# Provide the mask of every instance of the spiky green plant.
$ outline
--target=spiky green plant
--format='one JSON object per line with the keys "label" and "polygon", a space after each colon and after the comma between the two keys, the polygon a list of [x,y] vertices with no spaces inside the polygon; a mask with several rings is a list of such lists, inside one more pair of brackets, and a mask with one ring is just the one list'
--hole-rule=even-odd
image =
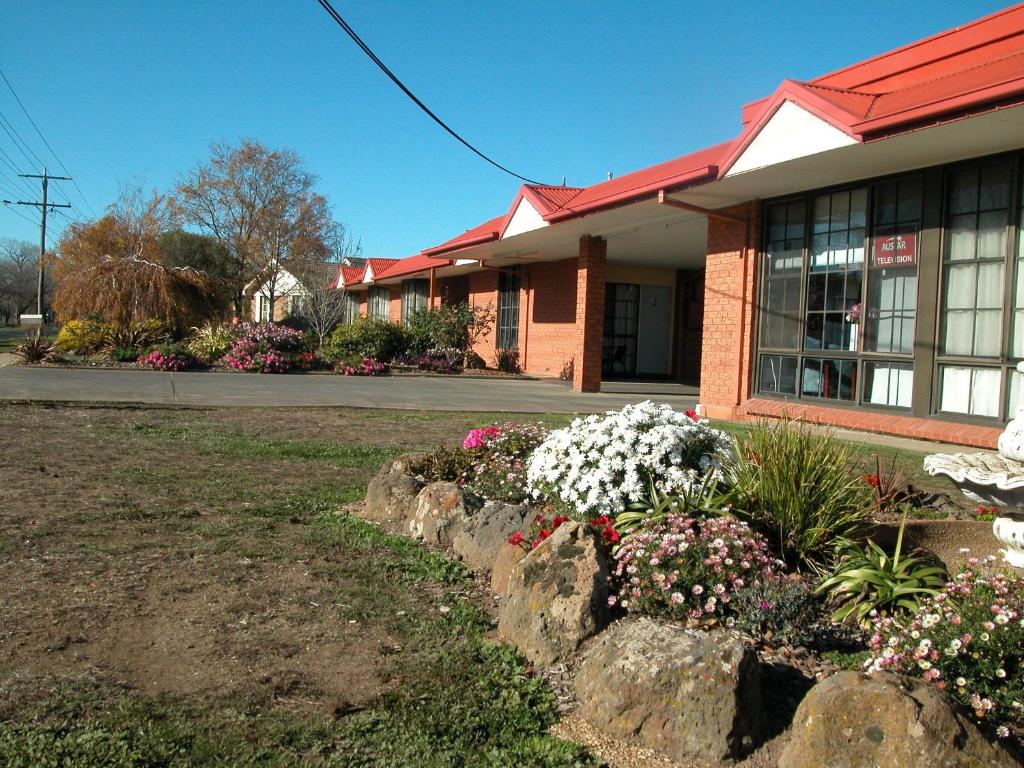
{"label": "spiky green plant", "polygon": [[872,506],[871,490],[861,477],[850,471],[850,449],[830,432],[815,431],[805,425],[784,420],[772,426],[763,421],[754,425],[747,439],[739,444],[726,473],[732,486],[737,515],[766,536],[787,563],[794,568],[816,570],[829,564],[836,539],[855,536],[866,525]]}
{"label": "spiky green plant", "polygon": [[922,554],[912,553],[904,555],[902,551],[906,517],[904,513],[899,528],[894,551],[891,556],[871,539],[863,545],[845,539],[837,545],[838,561],[830,576],[820,583],[816,590],[817,594],[825,594],[840,607],[831,615],[835,623],[853,622],[866,629],[871,623],[872,614],[892,615],[900,612],[913,613],[919,609],[923,598],[936,595],[948,581],[945,569]]}

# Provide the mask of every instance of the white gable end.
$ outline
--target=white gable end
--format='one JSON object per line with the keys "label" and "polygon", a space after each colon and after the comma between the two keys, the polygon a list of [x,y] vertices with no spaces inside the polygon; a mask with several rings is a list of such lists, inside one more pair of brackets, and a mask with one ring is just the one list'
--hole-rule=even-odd
{"label": "white gable end", "polygon": [[855,144],[856,140],[791,101],[785,101],[756,136],[725,175],[729,177],[748,171]]}
{"label": "white gable end", "polygon": [[503,239],[544,227],[549,225],[530,202],[524,197],[520,201],[502,237]]}

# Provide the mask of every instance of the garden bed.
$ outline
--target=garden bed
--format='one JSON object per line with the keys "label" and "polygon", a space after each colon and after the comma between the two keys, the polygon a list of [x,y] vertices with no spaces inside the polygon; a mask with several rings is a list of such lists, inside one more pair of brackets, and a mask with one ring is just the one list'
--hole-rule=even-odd
{"label": "garden bed", "polygon": [[[929,759],[1011,766],[1024,719],[1015,702],[1024,690],[1020,640],[1024,638],[1024,581],[975,576],[969,569],[998,570],[992,554],[962,551],[968,543],[990,544],[984,521],[914,521],[896,531],[871,519],[905,518],[923,496],[900,483],[895,471],[851,475],[848,450],[834,440],[789,425],[757,427],[738,445],[691,414],[643,403],[550,433],[511,424],[473,430],[459,447],[388,463],[370,485],[365,513],[374,520],[437,546],[448,547],[475,569],[489,570],[499,601],[499,634],[538,664],[574,681],[564,708],[570,711],[574,694],[585,717],[608,736],[636,741],[674,758],[748,759],[760,765],[770,752],[785,766],[804,766],[807,749],[836,750],[851,724],[807,714],[835,696],[866,702],[849,717],[860,717],[866,738],[849,746],[870,761],[929,766]],[[915,696],[947,727],[925,727],[911,751],[930,758],[911,763],[897,745],[901,714],[882,722],[871,712],[902,709]],[[906,632],[929,633],[931,612],[946,610],[946,625],[964,624],[965,636],[940,653],[913,654]],[[732,649],[718,664],[727,674],[711,686],[662,677],[680,652],[688,659],[675,674],[707,680],[691,660]],[[1006,629],[986,629],[971,608],[971,590],[983,601],[994,583]],[[906,676],[880,675],[865,689],[859,671],[870,665]],[[698,737],[688,721],[719,724]],[[951,726],[968,735],[955,743],[947,732]],[[677,699],[672,687],[681,683],[689,693]],[[626,671],[621,679],[609,675],[620,662]],[[970,644],[978,664],[959,652]],[[944,596],[957,594],[955,611]]]}

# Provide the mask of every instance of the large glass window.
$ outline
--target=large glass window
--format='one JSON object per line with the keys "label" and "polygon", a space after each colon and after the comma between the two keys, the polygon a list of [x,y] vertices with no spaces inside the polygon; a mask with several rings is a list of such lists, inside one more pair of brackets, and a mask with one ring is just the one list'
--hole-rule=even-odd
{"label": "large glass window", "polygon": [[368,313],[371,318],[386,321],[390,320],[390,292],[387,288],[375,287],[369,288],[368,303]]}
{"label": "large glass window", "polygon": [[[939,410],[976,416],[999,417],[1002,411],[1000,396],[1008,373],[1000,363],[1017,352],[1005,349],[1003,308],[1006,289],[1007,242],[1012,190],[1012,163],[1004,161],[969,166],[950,172],[947,177],[945,204],[945,243],[942,268],[942,304],[940,317],[939,368]],[[1017,315],[1015,302],[1012,322],[1015,331]]]}
{"label": "large glass window", "polygon": [[922,179],[910,178],[863,187],[845,189],[769,206],[766,212],[767,226],[762,276],[760,354],[757,362],[759,392],[828,401],[858,402],[900,408],[911,408],[913,385],[913,343],[917,295],[916,249],[912,258],[906,254],[915,247],[922,220]]}
{"label": "large glass window", "polygon": [[429,281],[425,279],[411,279],[402,282],[402,299],[401,310],[403,323],[407,322],[410,316],[417,311],[426,310],[428,303]]}
{"label": "large glass window", "polygon": [[517,268],[503,269],[499,272],[498,289],[498,324],[497,347],[503,349],[512,349],[518,346],[520,290],[521,279]]}
{"label": "large glass window", "polygon": [[349,323],[355,322],[360,317],[360,299],[358,294],[346,291],[345,293],[342,322]]}

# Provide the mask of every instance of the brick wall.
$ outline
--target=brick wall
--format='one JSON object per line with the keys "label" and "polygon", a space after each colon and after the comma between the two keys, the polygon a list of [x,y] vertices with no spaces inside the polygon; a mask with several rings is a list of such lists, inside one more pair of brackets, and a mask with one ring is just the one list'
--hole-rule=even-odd
{"label": "brick wall", "polygon": [[526,373],[543,376],[558,376],[570,368],[575,351],[577,280],[577,259],[566,259],[561,261],[532,264],[523,268],[519,334],[521,365]]}
{"label": "brick wall", "polygon": [[575,350],[574,355],[573,386],[578,392],[600,392],[606,275],[607,269],[607,242],[600,238],[585,236],[580,239],[577,267]]}
{"label": "brick wall", "polygon": [[388,319],[392,322],[397,323],[401,323],[401,288],[388,286],[389,296],[389,306]]}
{"label": "brick wall", "polygon": [[[491,307],[492,315],[496,318],[498,303],[498,272],[494,270],[479,271],[468,274],[468,300],[471,306]],[[495,335],[493,325],[491,330],[477,341],[473,348],[474,352],[481,357],[489,368],[495,364]]]}
{"label": "brick wall", "polygon": [[[700,400],[705,414],[713,418],[738,418],[742,416],[739,406],[750,394],[753,341],[754,307],[758,248],[760,204],[754,201],[721,211],[726,214],[749,218],[749,225],[717,218],[708,218],[708,245],[706,262],[700,390]],[[742,253],[745,239],[747,247],[745,260]]]}

